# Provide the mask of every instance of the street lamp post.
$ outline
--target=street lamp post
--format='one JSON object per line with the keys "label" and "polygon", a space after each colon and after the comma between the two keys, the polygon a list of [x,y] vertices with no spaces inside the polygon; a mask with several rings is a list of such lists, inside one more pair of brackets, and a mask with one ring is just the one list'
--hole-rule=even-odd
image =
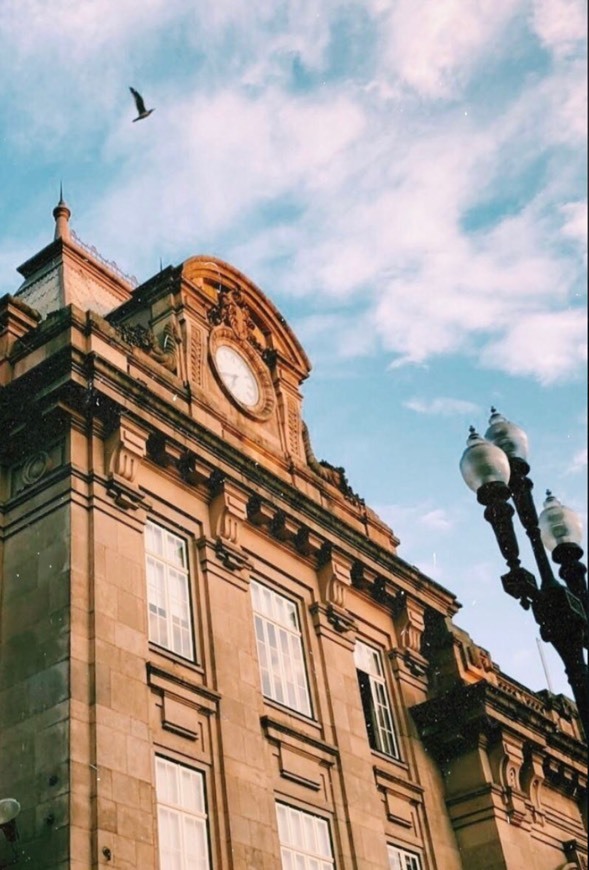
{"label": "street lamp post", "polygon": [[[580,561],[583,554],[580,544],[582,537],[581,522],[573,511],[565,507],[548,491],[543,510],[538,518],[532,494],[533,484],[529,477],[530,467],[527,462],[528,440],[525,432],[492,408],[488,429],[483,439],[472,426],[460,464],[461,472],[466,483],[477,495],[477,500],[485,507],[484,516],[492,527],[500,549],[509,569],[501,578],[504,590],[519,601],[524,610],[531,609],[543,640],[552,644],[563,662],[585,732],[589,736],[589,699],[588,670],[585,653],[588,643],[588,609],[586,568]],[[512,518],[516,511],[531,544],[540,579],[539,587],[533,574],[521,566],[519,548]],[[553,561],[560,566],[559,573],[565,585],[556,580],[545,548],[551,551]]]}

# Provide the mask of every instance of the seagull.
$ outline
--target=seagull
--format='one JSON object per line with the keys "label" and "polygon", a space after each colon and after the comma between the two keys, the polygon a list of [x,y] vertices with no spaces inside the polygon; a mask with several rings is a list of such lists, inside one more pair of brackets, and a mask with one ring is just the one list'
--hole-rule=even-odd
{"label": "seagull", "polygon": [[138,112],[138,116],[132,120],[135,122],[141,120],[148,117],[155,109],[146,110],[145,104],[143,98],[133,87],[129,87],[130,90],[133,96],[136,106]]}

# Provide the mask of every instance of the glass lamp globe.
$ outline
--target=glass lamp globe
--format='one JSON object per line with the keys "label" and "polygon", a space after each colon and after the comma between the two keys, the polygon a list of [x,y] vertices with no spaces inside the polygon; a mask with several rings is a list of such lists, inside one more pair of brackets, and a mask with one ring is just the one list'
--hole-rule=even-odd
{"label": "glass lamp globe", "polygon": [[465,482],[470,489],[477,493],[483,484],[494,482],[508,483],[510,476],[510,468],[506,454],[500,449],[489,441],[481,437],[471,425],[466,448],[460,461],[460,469]]}
{"label": "glass lamp globe", "polygon": [[539,527],[544,545],[551,553],[559,544],[568,543],[580,545],[582,540],[582,525],[580,519],[572,509],[562,505],[560,501],[548,489],[542,511],[539,517]]}
{"label": "glass lamp globe", "polygon": [[528,438],[524,430],[508,420],[492,406],[489,421],[489,426],[484,437],[490,441],[502,450],[508,457],[521,459],[527,462],[528,452]]}

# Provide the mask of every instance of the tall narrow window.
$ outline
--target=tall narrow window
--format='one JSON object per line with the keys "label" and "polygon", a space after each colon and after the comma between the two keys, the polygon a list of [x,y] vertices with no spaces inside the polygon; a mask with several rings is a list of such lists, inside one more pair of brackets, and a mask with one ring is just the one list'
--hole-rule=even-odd
{"label": "tall narrow window", "polygon": [[414,853],[409,852],[389,844],[388,848],[389,866],[389,870],[422,870],[421,862],[419,856]]}
{"label": "tall narrow window", "polygon": [[158,826],[160,865],[161,870],[210,870],[207,823],[203,776],[199,772],[157,756],[156,761],[156,789],[158,805]]}
{"label": "tall narrow window", "polygon": [[281,803],[276,804],[281,853],[282,866],[283,870],[331,870],[335,867],[327,820]]}
{"label": "tall narrow window", "polygon": [[188,659],[194,659],[193,641],[190,614],[189,582],[186,546],[184,540],[149,520],[145,527],[146,567],[148,594],[149,640]]}
{"label": "tall narrow window", "polygon": [[360,641],[356,641],[354,656],[363,707],[370,746],[374,749],[396,758],[399,754],[380,653],[371,647]]}
{"label": "tall narrow window", "polygon": [[251,587],[256,638],[263,694],[267,697],[304,714],[310,716],[311,710],[297,607],[293,602],[255,581],[251,581]]}

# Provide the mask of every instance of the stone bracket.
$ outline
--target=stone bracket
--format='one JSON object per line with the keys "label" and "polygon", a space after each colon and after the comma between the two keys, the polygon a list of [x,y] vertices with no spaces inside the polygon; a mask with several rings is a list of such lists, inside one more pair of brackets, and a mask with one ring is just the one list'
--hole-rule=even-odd
{"label": "stone bracket", "polygon": [[209,505],[209,510],[212,538],[222,542],[223,547],[222,551],[239,551],[241,547],[240,539],[242,526],[247,517],[247,506],[248,496],[234,484],[218,474],[211,476],[210,486],[213,496]]}
{"label": "stone bracket", "polygon": [[138,488],[137,481],[139,468],[146,455],[146,447],[148,436],[148,430],[128,418],[121,416],[116,427],[104,441],[104,463],[107,476],[107,491],[118,506],[125,510],[135,510],[139,507],[144,506],[145,498]]}
{"label": "stone bracket", "polygon": [[350,568],[352,563],[349,558],[329,547],[328,553],[322,560],[317,573],[319,582],[320,598],[321,602],[338,610],[345,611],[346,605],[346,590],[351,584]]}

